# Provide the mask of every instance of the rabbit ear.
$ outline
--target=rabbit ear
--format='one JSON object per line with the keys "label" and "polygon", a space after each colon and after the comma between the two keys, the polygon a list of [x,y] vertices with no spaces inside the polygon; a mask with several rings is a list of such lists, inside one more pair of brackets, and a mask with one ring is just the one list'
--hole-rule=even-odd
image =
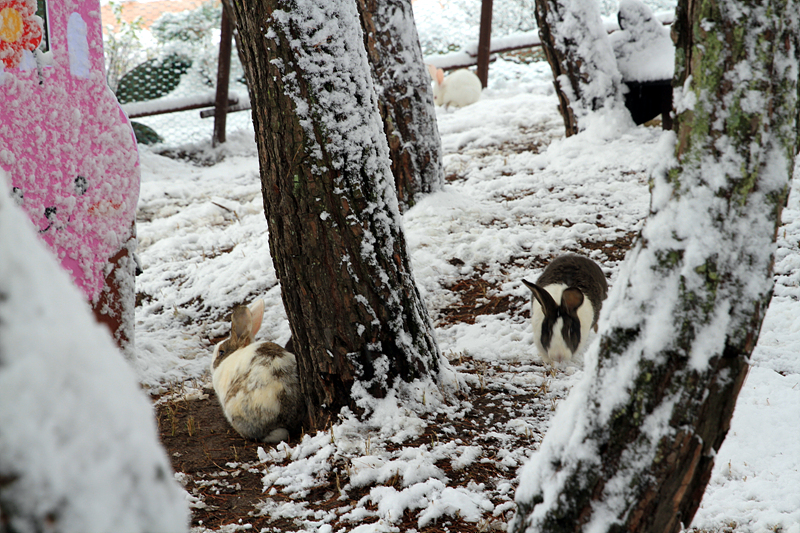
{"label": "rabbit ear", "polygon": [[572,287],[563,291],[561,301],[561,305],[571,314],[584,302],[584,294],[577,288]]}
{"label": "rabbit ear", "polygon": [[439,85],[443,84],[444,78],[444,73],[443,69],[439,68],[440,69],[436,69],[436,80]]}
{"label": "rabbit ear", "polygon": [[430,64],[426,64],[431,79],[436,80],[436,67]]}
{"label": "rabbit ear", "polygon": [[263,300],[259,299],[249,306],[249,310],[252,316],[251,321],[251,332],[250,330],[251,339],[254,339],[260,328],[262,323],[264,313],[265,305]]}
{"label": "rabbit ear", "polygon": [[556,317],[558,306],[550,294],[542,288],[524,279],[521,281],[531,290],[533,295],[542,308],[545,317]]}
{"label": "rabbit ear", "polygon": [[232,313],[231,339],[234,346],[241,347],[246,345],[252,342],[253,336],[251,333],[252,317],[252,313],[247,307],[241,306],[237,306]]}

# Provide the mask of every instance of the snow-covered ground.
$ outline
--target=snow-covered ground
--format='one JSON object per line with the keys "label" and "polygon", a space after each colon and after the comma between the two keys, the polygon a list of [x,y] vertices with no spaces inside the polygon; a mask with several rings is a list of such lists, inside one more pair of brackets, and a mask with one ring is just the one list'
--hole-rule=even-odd
{"label": "snow-covered ground", "polygon": [[[490,86],[477,104],[456,111],[437,110],[448,183],[443,191],[430,195],[403,216],[417,283],[435,321],[441,351],[454,361],[466,354],[477,363],[515,371],[470,379],[473,385],[501,390],[543,385],[556,392],[545,401],[557,402],[582,375],[581,360],[550,377],[535,356],[529,322],[519,314],[530,294],[519,280],[536,278],[548,260],[564,251],[580,251],[597,259],[614,283],[621,263],[611,250],[640,228],[649,206],[648,173],[663,155],[660,129],[610,124],[565,140],[547,64],[521,65],[500,60],[491,66]],[[199,149],[208,166],[173,160],[141,150],[142,184],[138,214],[139,253],[145,272],[137,278],[136,351],[132,363],[143,385],[154,394],[179,389],[192,395],[207,385],[212,339],[227,334],[225,316],[233,306],[261,296],[268,306],[259,338],[284,344],[290,334],[268,248],[267,227],[263,212],[256,150],[251,133],[243,132],[218,149]],[[741,393],[728,437],[719,453],[708,491],[691,526],[714,531],[800,531],[800,348],[800,192],[795,181],[779,235],[775,269],[777,286],[752,363],[753,367]],[[338,456],[351,460],[350,487],[381,483],[393,475],[402,475],[401,490],[377,484],[364,501],[347,512],[353,531],[397,531],[397,520],[407,508],[419,513],[419,527],[443,516],[459,516],[468,521],[488,512],[501,520],[513,505],[514,485],[495,488],[494,496],[504,495],[505,502],[495,506],[479,484],[450,488],[435,463],[446,456],[460,465],[479,460],[481,450],[454,440],[388,453],[386,444],[421,434],[425,421],[404,409],[386,409],[383,431],[346,419],[329,434],[308,435],[295,446],[266,447],[261,455],[265,488],[297,497],[279,508],[265,502],[263,512],[298,518],[298,530],[331,531],[330,516],[305,512],[302,496]],[[511,300],[510,311],[479,316],[474,324],[442,322],[445,311],[460,299],[450,288],[463,279],[481,279],[491,287],[491,295]],[[550,415],[509,421],[507,432],[546,432]],[[509,449],[498,461],[515,470],[533,451]],[[455,418],[465,404],[431,406]],[[372,517],[369,524],[359,524],[359,517]]]}
{"label": "snow-covered ground", "polygon": [[[461,393],[444,401],[431,390],[420,414],[388,397],[364,423],[346,415],[330,428],[275,447],[263,446],[255,463],[226,463],[225,475],[256,471],[263,480],[264,496],[253,512],[289,522],[296,531],[355,531],[359,533],[424,529],[431,524],[474,523],[476,531],[503,530],[512,512],[520,468],[542,442],[556,408],[583,375],[580,358],[552,373],[537,358],[526,310],[529,293],[520,280],[535,279],[549,260],[565,251],[580,251],[600,263],[613,287],[626,249],[649,210],[648,179],[652,168],[666,156],[660,129],[594,122],[589,131],[565,140],[547,64],[517,64],[500,59],[490,67],[490,86],[478,103],[460,110],[436,110],[448,184],[404,214],[403,223],[418,286],[435,324],[440,349],[460,375]],[[0,506],[13,505],[46,524],[56,515],[65,530],[178,530],[188,506],[202,509],[204,493],[193,491],[185,473],[174,476],[191,494],[163,475],[167,460],[157,442],[149,402],[136,383],[161,400],[208,398],[212,340],[227,334],[231,307],[263,297],[267,310],[258,338],[286,343],[289,329],[270,255],[252,129],[245,126],[217,150],[204,145],[177,149],[192,160],[173,160],[141,148],[142,183],[137,215],[142,274],[137,278],[136,349],[126,365],[41,245],[8,201],[0,201],[0,403]],[[704,500],[690,527],[705,531],[800,533],[800,183],[795,179],[778,236],[774,293],[726,441],[720,450]],[[476,2],[420,0],[415,5],[422,40],[434,48],[474,34]],[[343,502],[337,509],[316,509],[307,498],[315,488],[330,489],[333,474],[343,485],[323,499]],[[515,14],[502,10],[496,20],[504,30],[515,31]],[[220,531],[249,530],[248,514]],[[469,295],[474,321],[457,317]],[[184,126],[211,131],[194,113]],[[163,127],[185,119],[172,115],[156,118]],[[607,16],[615,1],[602,1]],[[443,8],[455,3],[460,17]],[[478,470],[487,482],[469,479]],[[484,412],[489,420],[469,420]]]}

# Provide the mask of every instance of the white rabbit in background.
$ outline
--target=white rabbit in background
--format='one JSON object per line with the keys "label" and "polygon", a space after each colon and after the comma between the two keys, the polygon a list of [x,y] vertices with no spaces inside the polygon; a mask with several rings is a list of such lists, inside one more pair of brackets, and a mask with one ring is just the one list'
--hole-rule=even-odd
{"label": "white rabbit in background", "polygon": [[566,254],[555,259],[547,266],[535,284],[523,279],[522,282],[531,290],[534,297],[531,314],[534,333],[534,340],[540,356],[544,362],[552,364],[571,360],[574,354],[582,352],[585,348],[590,328],[597,330],[597,323],[603,301],[607,296],[608,288],[605,276],[599,266],[593,260],[574,254]]}
{"label": "white rabbit in background", "polygon": [[445,78],[443,69],[438,69],[432,65],[427,65],[429,73],[433,81],[433,92],[435,105],[449,107],[463,107],[475,103],[480,97],[482,89],[482,85],[479,78],[473,73],[465,69],[461,69],[454,71]]}
{"label": "white rabbit in background", "polygon": [[264,312],[264,300],[258,300],[249,307],[239,306],[233,310],[230,337],[215,346],[211,369],[213,386],[229,423],[243,437],[267,443],[275,443],[289,438],[289,432],[298,429],[304,415],[304,402],[300,389],[295,356],[278,345],[270,342],[253,342],[253,338],[260,328]]}

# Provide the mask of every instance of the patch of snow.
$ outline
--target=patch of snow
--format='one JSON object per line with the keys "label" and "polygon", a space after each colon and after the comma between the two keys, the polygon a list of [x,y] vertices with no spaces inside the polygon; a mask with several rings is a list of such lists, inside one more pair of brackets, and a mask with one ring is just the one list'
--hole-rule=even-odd
{"label": "patch of snow", "polygon": [[69,56],[69,67],[71,75],[78,78],[88,79],[90,74],[90,68],[89,47],[87,35],[87,24],[79,13],[73,12],[68,19],[67,36]]}
{"label": "patch of snow", "polygon": [[672,79],[675,65],[675,47],[670,37],[670,32],[644,3],[639,0],[621,0],[620,5],[620,17],[623,21],[624,28],[611,34],[610,38],[619,69],[624,80],[642,82]]}

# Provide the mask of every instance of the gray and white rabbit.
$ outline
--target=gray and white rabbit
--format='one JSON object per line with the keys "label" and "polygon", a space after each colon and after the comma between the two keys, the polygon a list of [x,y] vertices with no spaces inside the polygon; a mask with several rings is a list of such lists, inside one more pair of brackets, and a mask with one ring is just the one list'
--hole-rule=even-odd
{"label": "gray and white rabbit", "polygon": [[585,257],[574,254],[566,254],[555,259],[547,266],[535,284],[525,280],[521,280],[533,292],[532,309],[532,320],[535,343],[543,362],[553,364],[564,361],[570,361],[572,357],[585,349],[590,327],[597,331],[597,323],[603,301],[607,296],[608,288],[605,276],[599,266],[593,261]]}
{"label": "gray and white rabbit", "polygon": [[432,65],[427,65],[431,77],[433,81],[433,92],[435,105],[449,107],[463,107],[477,102],[480,97],[482,89],[482,85],[480,79],[473,73],[466,69],[455,70],[445,78],[443,69],[438,69]]}
{"label": "gray and white rabbit", "polygon": [[252,342],[260,327],[264,312],[264,300],[258,300],[249,307],[237,306],[233,311],[230,337],[215,346],[211,368],[213,386],[229,423],[243,437],[267,443],[276,443],[289,438],[289,432],[298,429],[304,413],[304,403],[299,383],[295,356],[276,344],[269,342]]}

